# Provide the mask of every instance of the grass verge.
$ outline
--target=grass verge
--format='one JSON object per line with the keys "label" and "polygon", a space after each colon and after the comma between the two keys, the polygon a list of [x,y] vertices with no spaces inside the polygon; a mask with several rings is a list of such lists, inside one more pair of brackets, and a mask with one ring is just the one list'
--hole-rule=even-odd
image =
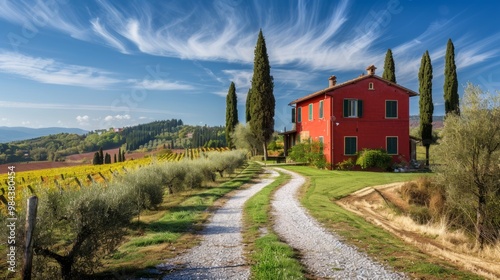
{"label": "grass verge", "polygon": [[211,214],[207,210],[219,204],[225,195],[251,181],[262,169],[259,164],[251,163],[237,176],[231,179],[225,178],[225,182],[213,186],[181,192],[166,197],[158,211],[147,211],[141,213],[140,220],[134,222],[125,241],[114,254],[105,260],[103,269],[98,277],[105,279],[112,277],[117,278],[134,275],[139,276],[148,276],[146,269],[151,268],[168,258],[172,257],[194,246],[199,242],[194,233],[201,228]]}
{"label": "grass verge", "polygon": [[245,203],[244,210],[244,227],[243,240],[247,244],[246,249],[247,256],[252,265],[251,268],[252,279],[305,279],[303,272],[303,268],[297,258],[296,254],[292,248],[285,243],[280,241],[278,236],[272,230],[272,223],[269,217],[271,209],[270,200],[273,192],[280,186],[290,179],[290,175],[280,174],[274,182],[264,188]]}
{"label": "grass verge", "polygon": [[398,271],[404,272],[416,279],[483,279],[474,274],[460,270],[443,260],[425,254],[415,246],[406,243],[397,237],[370,223],[363,218],[337,205],[335,201],[365,187],[404,181],[415,179],[424,174],[396,173],[391,173],[344,171],[340,172],[314,169],[309,167],[292,166],[283,168],[302,174],[310,179],[301,190],[301,202],[318,221],[344,238],[346,242],[354,245],[381,263],[389,265]]}

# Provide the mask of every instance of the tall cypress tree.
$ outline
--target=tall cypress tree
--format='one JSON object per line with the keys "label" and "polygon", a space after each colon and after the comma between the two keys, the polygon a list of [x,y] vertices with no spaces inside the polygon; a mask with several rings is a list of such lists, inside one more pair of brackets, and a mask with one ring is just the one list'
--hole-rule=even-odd
{"label": "tall cypress tree", "polygon": [[273,78],[270,73],[270,66],[264,37],[260,29],[255,49],[254,68],[251,87],[250,114],[250,128],[254,136],[263,146],[264,152],[264,159],[267,160],[267,143],[271,137],[274,130],[275,99],[273,92],[274,85]]}
{"label": "tall cypress tree", "polygon": [[103,164],[104,162],[104,158],[103,149],[104,148],[100,147],[99,152],[99,164]]}
{"label": "tall cypress tree", "polygon": [[227,146],[230,148],[234,147],[231,137],[233,131],[238,122],[237,100],[236,91],[235,87],[234,82],[231,82],[226,100],[226,124],[225,133]]}
{"label": "tall cypress tree", "polygon": [[246,105],[245,120],[247,124],[250,121],[251,117],[251,101],[252,97],[251,96],[252,90],[253,89],[249,88],[246,100]]}
{"label": "tall cypress tree", "polygon": [[396,83],[395,66],[391,49],[388,49],[386,53],[384,65],[384,71],[382,77],[383,78],[390,81],[394,83]]}
{"label": "tall cypress tree", "polygon": [[455,61],[454,56],[454,46],[451,39],[449,39],[447,45],[445,60],[445,70],[444,74],[445,78],[443,89],[444,90],[445,112],[447,116],[450,113],[454,113],[459,114],[459,105],[458,84]]}
{"label": "tall cypress tree", "polygon": [[433,79],[431,60],[427,50],[422,57],[418,76],[419,80],[419,88],[420,98],[419,102],[420,116],[420,131],[422,142],[426,149],[426,165],[429,166],[429,148],[432,141],[432,118],[434,109],[432,99],[432,77]]}

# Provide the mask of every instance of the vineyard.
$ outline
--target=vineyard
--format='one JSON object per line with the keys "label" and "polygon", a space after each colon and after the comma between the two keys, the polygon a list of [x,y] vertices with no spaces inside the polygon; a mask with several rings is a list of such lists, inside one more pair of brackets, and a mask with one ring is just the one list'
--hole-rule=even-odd
{"label": "vineyard", "polygon": [[[85,165],[29,171],[20,172],[16,172],[15,176],[16,190],[16,204],[19,203],[22,197],[26,197],[32,194],[37,194],[37,190],[40,188],[76,189],[92,185],[94,183],[99,183],[106,184],[116,176],[151,164],[157,162],[176,162],[185,159],[193,160],[199,158],[204,153],[216,151],[220,152],[230,150],[227,148],[197,148],[193,149],[187,149],[182,152],[169,152],[163,153],[153,156],[147,156],[143,158],[128,160],[111,164],[97,165]],[[6,172],[5,174],[0,174],[0,190],[7,191],[9,183],[9,177]]]}

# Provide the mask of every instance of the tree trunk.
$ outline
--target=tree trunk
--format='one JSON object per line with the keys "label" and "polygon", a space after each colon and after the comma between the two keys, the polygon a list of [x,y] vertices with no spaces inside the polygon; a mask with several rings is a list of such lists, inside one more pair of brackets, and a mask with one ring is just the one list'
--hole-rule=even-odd
{"label": "tree trunk", "polygon": [[267,150],[267,146],[265,140],[263,144],[264,157],[264,161],[266,164],[267,160],[267,155],[268,157]]}
{"label": "tree trunk", "polygon": [[484,246],[484,233],[485,213],[486,199],[485,195],[485,191],[483,186],[478,186],[479,195],[478,196],[478,205],[477,209],[476,226],[476,245],[479,246],[479,250],[483,250]]}
{"label": "tree trunk", "polygon": [[429,166],[429,151],[430,145],[426,145],[425,147],[426,151],[426,166]]}

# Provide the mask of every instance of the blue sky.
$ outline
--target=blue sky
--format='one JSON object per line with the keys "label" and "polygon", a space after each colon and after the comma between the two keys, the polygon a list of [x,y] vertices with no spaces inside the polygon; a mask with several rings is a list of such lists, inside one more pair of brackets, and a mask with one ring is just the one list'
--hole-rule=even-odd
{"label": "blue sky", "polygon": [[[88,130],[112,127],[120,127],[164,119],[179,118],[187,124],[225,125],[225,97],[231,81],[235,82],[238,99],[240,120],[244,119],[246,94],[251,82],[254,49],[259,29],[263,29],[275,84],[274,93],[276,100],[276,129],[290,128],[290,101],[326,87],[329,76],[336,75],[339,83],[356,77],[372,64],[378,67],[377,74],[382,75],[385,52],[391,47],[394,55],[398,83],[418,92],[418,70],[422,54],[429,49],[434,71],[433,94],[436,115],[442,115],[444,108],[442,95],[445,50],[448,37],[454,41],[460,96],[467,81],[480,85],[482,89],[492,91],[500,88],[500,20],[498,16],[499,1],[426,1],[404,0],[364,1],[248,1],[244,0],[184,1],[78,1],[65,0],[13,1],[0,0],[0,126],[57,127],[76,127]],[[418,115],[418,96],[411,100],[411,115]]]}

